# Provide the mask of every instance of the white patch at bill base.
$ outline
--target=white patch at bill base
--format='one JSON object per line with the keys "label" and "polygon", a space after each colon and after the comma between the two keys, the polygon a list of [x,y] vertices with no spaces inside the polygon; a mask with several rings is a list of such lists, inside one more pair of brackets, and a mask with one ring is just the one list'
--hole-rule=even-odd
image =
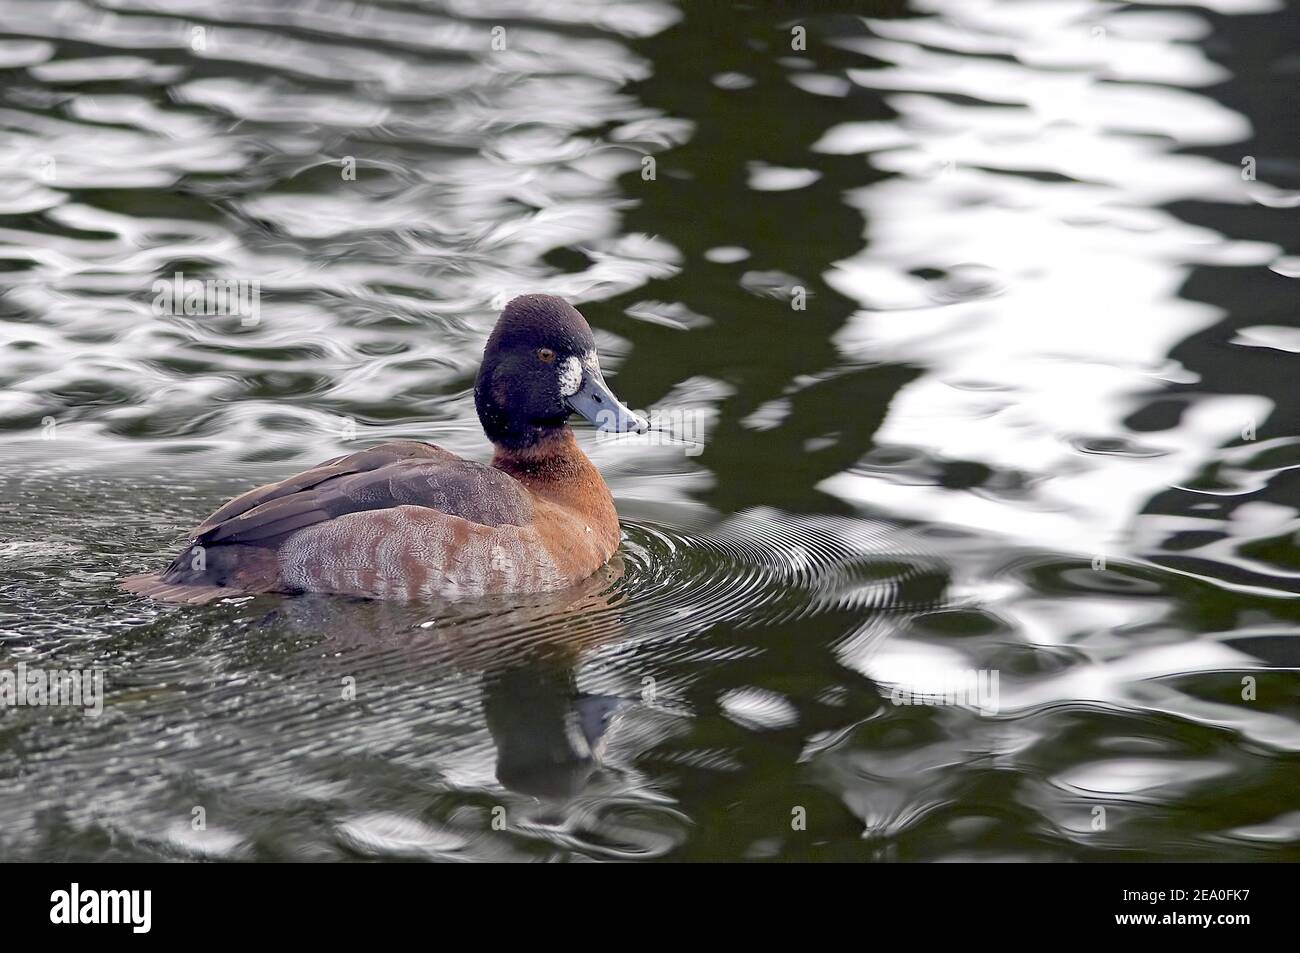
{"label": "white patch at bill base", "polygon": [[558,376],[560,393],[567,398],[577,392],[581,386],[583,374],[583,366],[579,359],[573,355],[564,360],[559,369]]}

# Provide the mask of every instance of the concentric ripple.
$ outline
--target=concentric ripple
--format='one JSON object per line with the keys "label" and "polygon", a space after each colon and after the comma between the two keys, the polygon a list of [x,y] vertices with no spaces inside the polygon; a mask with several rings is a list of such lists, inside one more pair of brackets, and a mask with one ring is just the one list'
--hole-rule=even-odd
{"label": "concentric ripple", "polygon": [[927,554],[905,531],[880,524],[759,511],[740,514],[716,526],[691,532],[644,524],[625,524],[629,610],[640,622],[669,617],[692,628],[725,622],[748,625],[778,625],[820,612],[918,607],[941,599],[946,572],[941,561]]}

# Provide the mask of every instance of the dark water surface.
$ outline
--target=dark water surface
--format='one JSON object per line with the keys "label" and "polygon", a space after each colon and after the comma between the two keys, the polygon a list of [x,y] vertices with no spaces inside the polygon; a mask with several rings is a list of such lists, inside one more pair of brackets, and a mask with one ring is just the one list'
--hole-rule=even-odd
{"label": "dark water surface", "polygon": [[[102,669],[104,713],[29,706],[0,710],[0,859],[369,859],[1299,860],[1300,852],[1300,402],[1297,398],[1300,16],[1272,0],[1166,5],[958,0],[819,5],[818,15],[717,3],[266,0],[0,0],[0,668]],[[200,608],[159,607],[118,591],[115,579],[163,563],[189,529],[232,494],[347,450],[401,435],[486,457],[470,391],[483,341],[503,300],[525,290],[566,295],[591,319],[614,387],[664,428],[646,437],[580,438],[609,480],[625,523],[623,568],[563,595],[434,606],[260,597]],[[156,313],[154,282],[176,274],[261,283],[259,318]],[[970,674],[997,675],[996,706],[903,704]]]}

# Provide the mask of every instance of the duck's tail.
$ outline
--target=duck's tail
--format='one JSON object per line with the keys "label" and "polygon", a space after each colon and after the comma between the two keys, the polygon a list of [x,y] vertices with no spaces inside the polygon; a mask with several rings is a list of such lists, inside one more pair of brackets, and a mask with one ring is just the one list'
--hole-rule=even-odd
{"label": "duck's tail", "polygon": [[242,591],[225,586],[179,583],[165,579],[166,573],[151,573],[128,577],[121,581],[121,588],[132,593],[160,601],[196,605],[208,603],[224,598],[247,595]]}
{"label": "duck's tail", "polygon": [[127,591],[161,601],[194,604],[203,604],[221,599],[282,590],[275,554],[271,550],[254,547],[222,545],[203,547],[192,541],[162,572],[132,576],[122,580],[121,585]]}

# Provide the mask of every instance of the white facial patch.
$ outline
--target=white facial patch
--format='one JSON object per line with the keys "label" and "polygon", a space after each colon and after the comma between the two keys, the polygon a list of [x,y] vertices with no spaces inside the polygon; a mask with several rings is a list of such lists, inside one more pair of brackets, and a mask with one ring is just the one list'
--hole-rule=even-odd
{"label": "white facial patch", "polygon": [[565,359],[558,369],[558,377],[560,393],[565,397],[571,396],[578,391],[582,383],[583,367],[578,357],[571,356]]}

